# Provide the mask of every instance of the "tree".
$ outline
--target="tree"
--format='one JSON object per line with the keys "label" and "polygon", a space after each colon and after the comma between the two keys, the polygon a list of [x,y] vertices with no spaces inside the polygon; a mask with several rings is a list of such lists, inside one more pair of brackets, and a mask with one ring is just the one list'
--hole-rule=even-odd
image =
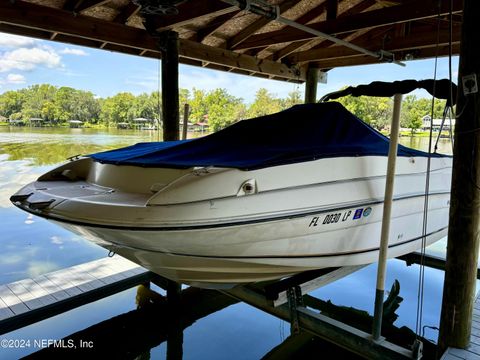
{"label": "tree", "polygon": [[262,88],[257,91],[255,99],[247,111],[247,116],[251,118],[256,117],[267,115],[278,112],[282,110],[282,103],[280,99],[274,97],[274,95],[270,94],[266,88]]}
{"label": "tree", "polygon": [[363,96],[357,97],[351,96],[347,96],[337,100],[351,112],[364,121],[376,129],[380,130],[386,127],[390,122],[392,110],[392,102],[390,98],[378,97],[369,97]]}
{"label": "tree", "polygon": [[212,131],[217,131],[230,125],[239,120],[244,112],[244,107],[241,98],[237,98],[229,94],[226,89],[215,89],[207,94],[204,99],[208,117],[208,123]]}
{"label": "tree", "polygon": [[134,107],[134,103],[135,97],[130,93],[126,92],[122,92],[115,95],[115,96],[107,98],[102,102],[102,107],[100,113],[100,120],[109,125],[109,126],[117,123],[124,122],[130,122],[133,120],[135,111]]}
{"label": "tree", "polygon": [[302,95],[299,89],[297,89],[287,94],[289,95],[286,97],[288,98],[282,99],[281,103],[282,105],[282,109],[286,109],[298,104],[302,104],[303,102]]}
{"label": "tree", "polygon": [[22,105],[22,118],[25,120],[35,117],[42,117],[42,110],[44,102],[48,101],[53,102],[57,89],[55,86],[48,84],[43,84],[39,85],[33,85],[27,88],[24,93],[24,98],[25,100]]}
{"label": "tree", "polygon": [[24,98],[24,91],[8,91],[0,95],[0,115],[1,115],[7,118],[11,118],[17,116],[21,113],[25,99]]}

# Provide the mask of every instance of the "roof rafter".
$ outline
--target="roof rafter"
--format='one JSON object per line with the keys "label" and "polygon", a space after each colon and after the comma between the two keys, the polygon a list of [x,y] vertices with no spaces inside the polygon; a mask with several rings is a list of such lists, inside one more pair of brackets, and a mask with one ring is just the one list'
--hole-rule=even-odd
{"label": "roof rafter", "polygon": [[[244,41],[256,32],[272,21],[273,20],[263,17],[255,21],[251,24],[242,30],[237,34],[227,41],[227,49],[235,49],[238,45]],[[279,5],[280,14],[288,10],[294,6],[299,2],[295,0],[287,0],[283,2]]]}
{"label": "roof rafter", "polygon": [[120,23],[124,24],[128,22],[128,20],[140,10],[140,7],[131,2],[129,2],[126,6],[122,8],[120,12],[116,15],[113,21],[113,22]]}
{"label": "roof rafter", "polygon": [[[329,59],[310,63],[314,66],[320,69],[329,69],[337,67],[341,67],[371,64],[379,64],[374,58],[363,55],[357,56],[338,59]],[[408,51],[404,51],[394,52],[395,58],[399,59],[403,58],[405,53],[407,53],[413,56],[415,60],[431,58],[437,56],[441,57],[449,55],[449,45],[445,45],[438,48],[438,49],[434,47],[421,49],[417,49],[412,52]],[[452,44],[452,53],[459,53],[460,48],[460,44]]]}
{"label": "roof rafter", "polygon": [[[6,30],[10,29],[13,33],[15,27],[28,28],[34,37],[37,30],[41,30],[41,34],[48,32],[58,33],[54,40],[60,39],[65,35],[71,39],[78,39],[96,47],[100,42],[105,49],[118,49],[118,51],[137,54],[142,50],[146,50],[158,53],[157,41],[144,30],[66,11],[17,0],[13,4],[9,1],[0,1],[0,25],[11,25]],[[306,80],[304,72],[273,61],[258,59],[254,57],[205,45],[184,39],[179,39],[179,54],[182,62],[190,63],[190,60],[198,60],[235,69],[250,71],[256,74],[263,74],[277,78],[299,81]]]}
{"label": "roof rafter", "polygon": [[[281,59],[291,54],[297,50],[311,42],[313,40],[306,40],[298,42],[294,42],[266,58],[275,61]],[[362,12],[362,11],[366,10],[376,4],[376,0],[365,0],[358,4],[341,13],[339,17],[345,16],[349,16],[353,14]],[[338,37],[343,39],[343,34]],[[320,43],[323,44],[324,42]]]}
{"label": "roof rafter", "polygon": [[67,0],[64,5],[64,10],[79,12],[84,11],[91,8],[102,5],[109,2],[111,0]]}
{"label": "roof rafter", "polygon": [[207,17],[218,16],[238,11],[238,8],[218,0],[197,1],[188,1],[177,6],[178,14],[161,17],[157,16],[152,19],[152,27],[158,31],[160,31],[182,26],[190,22],[198,20]]}
{"label": "roof rafter", "polygon": [[[309,27],[322,32],[330,34],[338,34],[368,28],[398,23],[427,18],[438,17],[438,12],[437,7],[432,6],[432,0],[418,1],[414,0],[403,4],[343,17],[336,19],[310,24]],[[286,30],[280,30],[256,35],[252,36],[238,46],[238,49],[246,49],[272,45],[278,43],[305,40],[315,38],[315,36],[297,29],[290,28]],[[460,12],[463,8],[463,0],[452,0],[453,4],[453,12]],[[449,13],[449,3],[441,2],[440,15],[445,15]]]}
{"label": "roof rafter", "polygon": [[[414,49],[431,48],[437,46],[437,35],[434,31],[430,33],[412,33],[405,37],[401,36],[397,38],[394,38],[385,44],[384,49],[391,52],[396,52]],[[356,51],[340,46],[333,46],[335,47],[323,48],[296,53],[287,58],[289,61],[297,63],[309,62],[323,60],[363,56]],[[371,48],[378,45],[367,36],[354,42],[356,45]],[[439,46],[446,46],[449,42],[449,31],[441,31],[438,37]],[[458,44],[460,40],[460,27],[454,27],[452,39],[452,44]]]}
{"label": "roof rafter", "polygon": [[196,40],[197,42],[201,42],[207,37],[213,34],[222,26],[228,21],[241,12],[239,9],[238,11],[231,13],[224,14],[216,17],[203,27],[201,29],[197,30],[196,34],[191,38]]}

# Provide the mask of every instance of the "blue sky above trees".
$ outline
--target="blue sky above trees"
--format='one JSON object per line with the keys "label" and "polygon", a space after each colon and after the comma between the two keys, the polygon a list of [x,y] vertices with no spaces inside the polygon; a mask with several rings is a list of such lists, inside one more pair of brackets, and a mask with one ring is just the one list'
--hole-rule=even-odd
{"label": "blue sky above trees", "polygon": [[[136,95],[145,92],[149,93],[159,88],[159,62],[155,60],[111,52],[0,33],[0,93],[10,90],[15,90],[35,84],[47,83],[58,86],[67,86],[89,91],[101,97],[108,97],[120,92],[130,92]],[[263,88],[279,97],[285,97],[297,88],[303,92],[304,86],[281,82],[182,65],[180,65],[180,87],[190,89],[195,88],[209,91],[218,88],[224,88],[234,96],[243,98],[246,103],[252,102],[258,89]],[[411,78],[419,80],[433,77],[434,59],[429,60],[407,62],[406,68],[391,64],[383,64],[334,69],[328,72],[328,84],[319,84],[318,91],[319,96],[346,86],[378,81],[391,81]],[[448,77],[448,58],[439,59],[437,78]],[[453,81],[457,78],[458,59],[456,56],[453,60]],[[426,92],[418,92],[416,96],[427,96]]]}

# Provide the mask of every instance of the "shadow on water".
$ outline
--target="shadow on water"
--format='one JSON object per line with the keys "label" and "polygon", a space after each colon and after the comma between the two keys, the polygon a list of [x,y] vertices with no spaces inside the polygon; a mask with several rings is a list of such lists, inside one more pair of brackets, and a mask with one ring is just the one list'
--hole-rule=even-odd
{"label": "shadow on water", "polygon": [[[181,291],[175,304],[170,303],[166,297],[154,291],[146,284],[137,287],[136,300],[136,309],[101,322],[65,337],[58,342],[60,346],[50,346],[25,357],[26,359],[63,358],[70,358],[74,350],[76,356],[86,357],[90,356],[120,359],[151,359],[151,350],[166,342],[167,350],[165,356],[168,360],[183,359],[183,343],[184,331],[200,320],[237,303],[236,299],[214,290],[187,288]],[[338,357],[352,359],[361,358],[306,332],[300,332],[289,336],[265,354],[262,359],[266,360],[299,358],[304,359],[317,359],[321,353],[323,358]],[[305,305],[323,314],[368,333],[372,323],[372,317],[368,312],[349,307],[335,305],[330,301],[324,301],[309,295],[304,295]],[[399,295],[400,285],[396,280],[384,305],[384,322],[382,334],[389,341],[406,348],[416,339],[415,333],[406,327],[398,328],[393,325],[398,316],[395,312],[403,300]],[[423,339],[426,360],[435,358],[435,346]]]}

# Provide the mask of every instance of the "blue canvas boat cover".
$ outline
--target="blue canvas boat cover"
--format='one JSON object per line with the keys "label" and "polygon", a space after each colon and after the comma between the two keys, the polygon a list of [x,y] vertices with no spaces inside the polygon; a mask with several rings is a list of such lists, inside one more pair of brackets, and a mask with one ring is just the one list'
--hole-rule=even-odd
{"label": "blue canvas boat cover", "polygon": [[[388,156],[389,139],[362,121],[337,102],[297,105],[278,113],[238,122],[220,131],[198,139],[179,141],[139,143],[132,146],[90,155],[94,160],[102,163],[151,167],[159,167],[180,168],[216,166],[249,170],[332,157],[369,156]],[[398,156],[420,156],[425,157],[429,154],[399,145]],[[438,154],[430,154],[434,157],[446,156]]]}

